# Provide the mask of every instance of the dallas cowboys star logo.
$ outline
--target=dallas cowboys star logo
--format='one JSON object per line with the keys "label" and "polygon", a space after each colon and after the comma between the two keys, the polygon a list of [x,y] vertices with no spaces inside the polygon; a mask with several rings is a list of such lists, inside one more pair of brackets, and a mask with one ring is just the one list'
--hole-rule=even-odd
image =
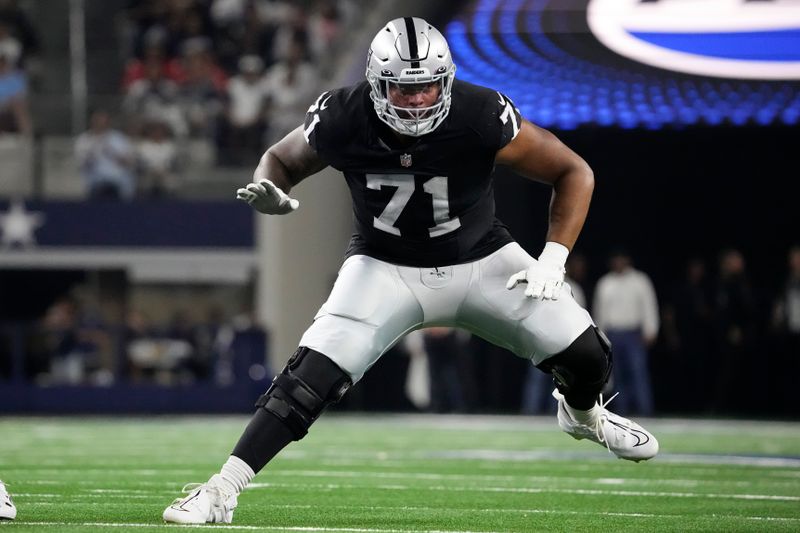
{"label": "dallas cowboys star logo", "polygon": [[45,217],[42,213],[27,211],[23,202],[19,200],[13,200],[9,206],[9,210],[4,213],[0,212],[0,247],[5,248],[10,248],[16,245],[24,247],[36,246],[35,230],[44,224]]}

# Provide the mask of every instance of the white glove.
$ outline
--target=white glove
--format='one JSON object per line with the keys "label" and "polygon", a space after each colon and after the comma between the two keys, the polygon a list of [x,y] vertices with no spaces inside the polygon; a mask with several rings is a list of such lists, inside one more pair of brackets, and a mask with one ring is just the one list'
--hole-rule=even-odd
{"label": "white glove", "polygon": [[279,215],[290,213],[299,207],[299,201],[290,197],[279,188],[272,182],[266,179],[262,179],[237,190],[237,199],[242,200],[246,202],[259,212],[264,214]]}
{"label": "white glove", "polygon": [[527,282],[527,287],[524,294],[529,297],[554,300],[558,299],[564,280],[566,259],[569,253],[568,249],[559,243],[547,242],[544,249],[538,258],[528,268],[513,275],[508,280],[506,288],[510,290],[521,282]]}

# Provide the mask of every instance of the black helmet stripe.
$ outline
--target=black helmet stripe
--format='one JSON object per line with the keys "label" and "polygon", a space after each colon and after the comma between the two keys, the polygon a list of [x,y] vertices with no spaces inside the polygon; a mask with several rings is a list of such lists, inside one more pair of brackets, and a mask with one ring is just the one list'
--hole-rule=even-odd
{"label": "black helmet stripe", "polygon": [[416,32],[414,22],[412,17],[404,17],[404,21],[406,26],[406,34],[409,45],[409,57],[412,61],[411,64],[411,68],[418,68],[420,67],[418,46]]}

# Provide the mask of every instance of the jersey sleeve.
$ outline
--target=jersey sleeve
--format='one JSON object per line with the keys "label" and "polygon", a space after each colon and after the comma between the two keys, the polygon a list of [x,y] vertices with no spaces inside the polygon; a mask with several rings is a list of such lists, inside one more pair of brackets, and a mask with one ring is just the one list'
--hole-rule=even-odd
{"label": "jersey sleeve", "polygon": [[520,113],[510,98],[498,91],[492,91],[488,96],[484,108],[484,130],[481,135],[489,147],[495,150],[501,149],[513,140],[519,132],[522,118]]}
{"label": "jersey sleeve", "polygon": [[339,90],[323,92],[309,108],[306,114],[303,128],[306,141],[324,161],[335,168],[338,168],[338,157],[342,136],[341,128],[347,122],[341,119],[343,112]]}

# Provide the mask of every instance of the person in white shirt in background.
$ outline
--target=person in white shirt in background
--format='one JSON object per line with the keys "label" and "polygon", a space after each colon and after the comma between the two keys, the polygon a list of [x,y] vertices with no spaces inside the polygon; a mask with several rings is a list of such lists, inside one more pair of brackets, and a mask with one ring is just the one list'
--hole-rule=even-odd
{"label": "person in white shirt in background", "polygon": [[625,250],[617,250],[610,255],[610,272],[601,277],[595,289],[593,315],[598,327],[605,332],[611,343],[614,361],[613,374],[614,386],[621,393],[615,402],[617,410],[623,413],[636,413],[647,416],[653,414],[653,400],[648,358],[648,349],[656,340],[660,324],[657,297],[651,280],[645,273],[633,268],[630,255]]}
{"label": "person in white shirt in background", "polygon": [[138,186],[140,196],[148,197],[157,197],[170,196],[177,190],[179,183],[179,163],[178,148],[172,136],[172,131],[166,122],[154,120],[145,124],[142,137],[136,145],[139,175]]}
{"label": "person in white shirt in background", "polygon": [[258,161],[263,151],[266,122],[266,109],[268,89],[264,72],[264,63],[260,57],[248,54],[241,57],[238,62],[239,74],[231,78],[227,87],[227,104],[225,116],[224,132],[220,141],[219,163],[236,166],[251,165]]}
{"label": "person in white shirt in background", "polygon": [[318,83],[318,74],[316,69],[306,58],[306,49],[302,41],[292,41],[287,51],[285,58],[271,66],[265,75],[268,93],[269,105],[267,144],[271,145],[296,128],[298,124],[302,123],[310,101],[314,101],[314,96]]}
{"label": "person in white shirt in background", "polygon": [[136,160],[136,154],[134,146],[126,135],[121,132],[111,128],[111,117],[107,111],[100,109],[93,112],[90,119],[90,129],[78,136],[75,145],[76,159],[86,184],[89,197],[93,199],[114,199],[131,200],[134,196],[136,188],[136,179],[134,171]]}

